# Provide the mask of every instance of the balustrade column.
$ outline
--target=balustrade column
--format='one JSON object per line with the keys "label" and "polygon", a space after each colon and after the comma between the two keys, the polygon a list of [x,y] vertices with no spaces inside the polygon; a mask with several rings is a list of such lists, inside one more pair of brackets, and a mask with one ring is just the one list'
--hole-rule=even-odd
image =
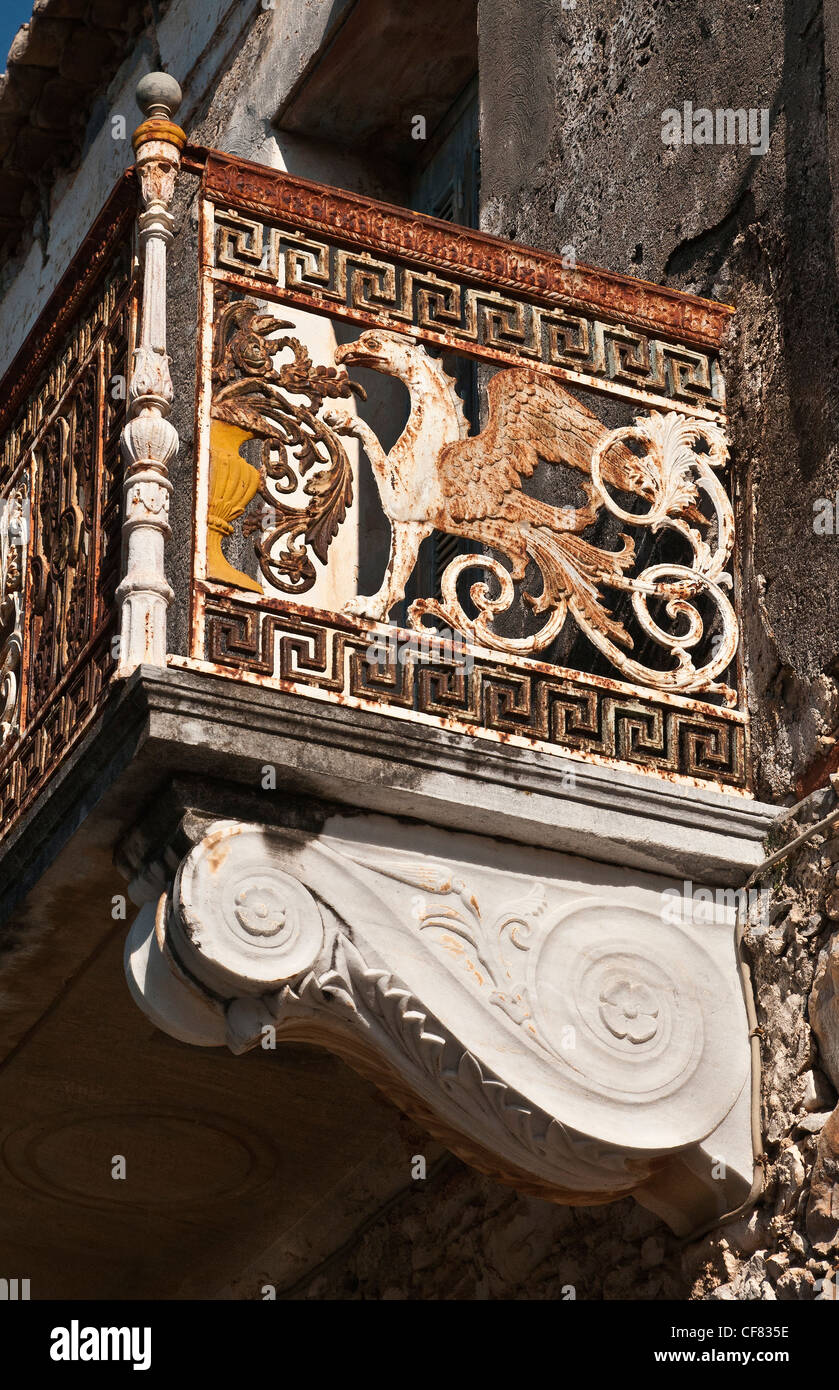
{"label": "balustrade column", "polygon": [[168,514],[171,489],[167,468],[177,453],[179,439],[168,418],[174,398],[166,346],[166,255],[173,233],[173,219],[169,210],[186,135],[171,119],[183,99],[178,83],[165,73],[151,73],[137,85],[137,102],[146,118],[132,136],[143,207],[138,222],[143,269],[143,288],[138,345],[134,352],[129,392],[128,417],[120,441],[125,462],[123,532],[125,540],[123,577],[116,594],[121,606],[120,676],[126,676],[141,663],[163,666],[166,660],[166,613],[174,595],[164,573],[164,545],[169,532]]}

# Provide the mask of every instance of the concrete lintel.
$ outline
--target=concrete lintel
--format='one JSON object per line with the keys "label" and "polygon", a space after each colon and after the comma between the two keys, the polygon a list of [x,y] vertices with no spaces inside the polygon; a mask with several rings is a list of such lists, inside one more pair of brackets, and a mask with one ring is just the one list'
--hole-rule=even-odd
{"label": "concrete lintel", "polygon": [[160,672],[143,669],[142,681],[150,712],[149,737],[167,747],[167,759],[260,787],[263,766],[275,766],[278,785],[373,811],[408,816],[442,826],[501,837],[653,872],[681,875],[696,881],[737,886],[764,857],[763,840],[779,809],[735,794],[729,795],[551,754],[477,740],[452,732],[253,686],[177,669]]}
{"label": "concrete lintel", "polygon": [[736,795],[727,795],[542,752],[480,741],[452,732],[176,668],[160,670],[142,665],[131,677],[0,850],[0,917],[7,914],[97,804],[106,804],[117,834],[125,831],[147,800],[178,772],[228,781],[263,795],[263,769],[270,764],[276,771],[276,795],[284,791],[375,812],[407,817],[443,827],[494,836],[647,871],[735,888],[764,857],[763,840],[779,809]]}

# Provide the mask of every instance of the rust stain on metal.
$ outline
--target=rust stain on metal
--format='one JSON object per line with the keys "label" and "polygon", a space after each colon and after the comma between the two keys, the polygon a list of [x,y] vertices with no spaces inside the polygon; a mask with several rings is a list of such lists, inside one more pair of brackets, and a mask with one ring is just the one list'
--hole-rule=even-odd
{"label": "rust stain on metal", "polygon": [[527,290],[547,301],[569,307],[595,308],[609,316],[709,346],[719,347],[733,308],[608,271],[582,265],[571,268],[563,266],[561,257],[518,245],[402,209],[276,171],[216,151],[191,148],[195,164],[204,159],[204,188],[209,196],[228,200],[238,207],[339,237],[345,242],[380,249],[426,265],[445,265],[466,279]]}
{"label": "rust stain on metal", "polygon": [[[365,327],[379,327],[397,332],[404,327],[390,314],[336,303],[314,294],[304,294],[276,285],[260,285],[259,291],[265,298],[320,313]],[[622,380],[618,382],[549,362],[541,362],[538,369],[546,375],[606,395],[634,401],[638,404],[668,409],[673,407],[673,398],[653,390],[645,390]],[[474,360],[532,367],[532,357],[516,350],[515,346],[500,348],[466,339],[454,330],[437,330],[412,322],[409,331],[424,342],[449,349]],[[723,394],[716,404],[679,400],[679,409],[685,413],[722,422],[727,418]],[[214,281],[253,293],[255,286],[251,278],[226,271],[213,271]],[[678,350],[682,345],[676,342],[673,349]]]}
{"label": "rust stain on metal", "polygon": [[118,444],[125,403],[107,391],[111,376],[126,373],[132,344],[135,289],[128,250],[135,200],[134,175],[125,175],[116,188],[4,378],[0,422],[0,502],[5,506],[25,488],[28,511],[25,563],[20,578],[23,595],[16,676],[17,703],[0,756],[0,833],[6,834],[40,794],[73,747],[98,716],[107,697],[116,664],[111,648],[114,617],[112,587],[116,582],[122,468]]}
{"label": "rust stain on metal", "polygon": [[[229,565],[219,543],[257,491],[273,515],[274,524],[265,535],[257,522],[255,547],[260,570],[268,582],[285,593],[298,594],[314,586],[317,574],[309,552],[326,565],[329,547],[353,502],[352,467],[339,434],[319,414],[325,401],[365,395],[363,388],[349,379],[344,368],[313,364],[303,343],[282,331],[295,325],[264,312],[253,299],[233,300],[220,286],[216,301],[210,410],[214,425],[211,433],[208,578],[261,592],[261,586]],[[282,501],[299,455],[298,481],[310,473],[304,489],[310,498],[304,507],[293,507]],[[238,456],[238,446],[247,438],[262,440],[262,470],[257,470]],[[229,448],[223,448],[221,434],[225,429],[234,435]],[[275,366],[275,360],[288,353],[292,359]]]}
{"label": "rust stain on metal", "polygon": [[[418,636],[416,630],[341,612],[337,612],[297,602],[291,604],[280,596],[252,597],[241,592],[208,582],[198,584],[199,592],[224,607],[230,601],[229,612],[234,613],[233,605],[252,608],[255,613],[280,614],[303,627],[310,623],[314,627],[326,626],[350,637],[357,637],[370,644],[377,638],[409,643]],[[513,657],[476,643],[468,646],[469,653],[475,658],[485,658],[507,671],[511,678],[521,671],[572,680],[584,686],[646,701],[652,696],[657,703],[709,715],[721,715],[720,706],[699,698],[665,690],[658,691],[620,679],[559,666],[530,658],[523,667]],[[232,677],[247,673],[210,659],[200,658],[202,665],[216,668],[219,674]],[[744,724],[748,723],[746,712],[728,708],[724,713],[728,720]],[[177,663],[186,659],[171,657]]]}
{"label": "rust stain on metal", "polygon": [[86,235],[69,266],[0,383],[0,436],[11,425],[26,396],[34,387],[50,357],[67,332],[119,243],[127,241],[136,212],[137,186],[133,170],[128,170],[119,180],[104,207]]}
{"label": "rust stain on metal", "polygon": [[[751,797],[744,771],[737,768],[724,780],[709,771],[694,776],[684,767],[663,766],[653,758],[611,756],[582,745],[558,740],[553,742],[537,735],[512,732],[478,723],[466,716],[431,714],[375,699],[356,696],[345,690],[324,690],[300,680],[257,674],[240,665],[185,657],[170,656],[167,663],[173,667],[205,672],[234,684],[265,687],[320,702],[366,711],[444,730],[460,737],[465,736],[513,747],[527,748],[602,767],[633,770],[676,785],[716,790],[722,794]],[[706,716],[714,716],[718,724],[722,711],[717,707],[669,697],[663,703],[676,706],[692,724],[701,726]],[[737,711],[725,711],[725,718],[732,728],[732,737],[743,737],[743,763],[746,757],[748,731],[745,717]],[[581,683],[600,679],[556,668],[547,668],[555,679],[567,678]],[[622,697],[619,703],[623,706],[629,688],[616,682],[608,682]],[[655,709],[645,700],[649,716],[655,716]],[[476,758],[481,756],[480,747],[475,747]],[[642,707],[638,713],[647,717]]]}
{"label": "rust stain on metal", "polygon": [[[383,583],[377,594],[349,600],[346,610],[382,621],[403,598],[424,541],[436,530],[484,547],[451,560],[440,579],[441,597],[415,599],[409,611],[410,626],[422,634],[430,618],[486,647],[522,657],[550,648],[572,615],[577,627],[619,672],[642,687],[696,693],[704,689],[733,705],[737,692],[716,679],[730,666],[739,642],[736,615],[723,590],[735,535],[730,503],[716,472],[724,467],[729,453],[720,426],[678,415],[637,417],[633,425],[610,431],[567,390],[532,366],[496,372],[487,389],[488,420],[480,433],[471,436],[454,380],[424,348],[400,334],[369,331],[334,352],[338,366],[374,370],[405,383],[410,401],[408,424],[387,453],[367,422],[331,411],[325,422],[340,433],[358,438],[367,454],[391,532],[391,549]],[[557,507],[526,494],[523,485],[544,461],[580,472],[585,505]],[[696,596],[712,601],[721,640],[695,665],[696,638],[669,634],[651,617],[649,600],[662,602],[689,622],[690,633],[703,631]],[[631,530],[679,534],[693,552],[691,560],[673,568],[654,561],[635,574],[636,546]],[[641,631],[672,659],[666,670],[633,658],[634,639],[602,590],[630,594]],[[525,589],[522,602],[543,621],[529,636],[505,637],[495,623],[519,602],[513,585],[525,582],[529,565],[536,569],[538,590]],[[619,548],[601,549],[582,536],[604,512],[621,521]],[[469,617],[459,599],[458,580],[468,570],[493,576],[498,595],[491,597],[485,581],[469,590],[477,615]],[[713,547],[703,542],[701,528],[711,524],[698,509],[701,488],[714,507],[717,537]],[[632,513],[615,502],[613,492],[633,495],[644,505]],[[630,440],[645,452],[636,456],[626,445]]]}
{"label": "rust stain on metal", "polygon": [[[196,475],[198,557],[193,594],[191,666],[220,676],[492,739],[500,744],[545,749],[604,766],[631,767],[669,781],[747,795],[748,721],[726,679],[738,644],[735,612],[726,595],[733,534],[730,503],[717,473],[725,465],[724,388],[715,356],[732,311],[729,307],[590,267],[567,268],[555,257],[195,147],[184,158],[196,172],[202,167],[200,439],[205,440],[210,417],[229,420],[265,441],[262,474],[281,526],[258,550],[260,570],[272,593],[246,593],[240,577],[204,567],[204,526],[214,467],[202,442]],[[359,323],[366,331],[334,354],[338,370],[358,366],[402,378],[412,391],[410,437],[421,440],[434,477],[424,512],[414,493],[420,471],[407,445],[385,452],[368,425],[353,413],[322,409],[325,391],[310,395],[302,433],[274,427],[283,373],[300,376],[303,358],[280,364],[282,320],[265,313],[258,297]],[[370,460],[393,537],[386,584],[376,595],[348,597],[345,613],[325,612],[296,602],[316,578],[308,551],[321,563],[352,499],[350,470],[341,467],[341,435],[356,435]],[[433,529],[474,541],[482,552],[454,559],[443,576],[441,598],[414,600],[408,630],[385,623],[415,566],[418,545]],[[422,341],[496,363],[485,430],[471,437],[442,364],[424,351]],[[666,439],[651,416],[611,432],[559,382],[564,381],[666,411],[676,430]],[[540,662],[569,614],[618,673],[596,677]],[[676,529],[694,550],[693,560],[670,573],[662,564],[634,573],[635,527]],[[521,482],[545,459],[578,470],[585,498],[579,507],[553,507],[528,495]],[[543,582],[529,602],[543,622],[535,637],[507,641],[493,621],[534,562]],[[425,640],[445,675],[368,660],[360,644],[395,636],[399,642]],[[563,322],[556,306],[582,314],[592,357],[536,348]],[[478,618],[467,618],[457,599],[457,580],[477,560],[501,587],[502,603],[483,585]],[[426,623],[440,619],[466,639],[475,676],[456,669]],[[603,509],[615,515],[623,533],[616,549],[601,549],[582,535]],[[723,639],[706,655],[692,649],[703,632],[695,602],[711,598]],[[672,658],[668,663],[635,659],[627,615]],[[281,498],[299,467],[298,450],[309,450],[298,478],[314,502],[294,512]],[[382,275],[391,287],[369,303],[362,281],[350,283],[361,250],[367,272]],[[649,606],[655,602],[688,620],[687,639],[659,627]],[[439,314],[414,296],[422,284],[445,305],[452,294],[461,310]],[[479,295],[506,328],[475,327]],[[641,499],[640,510],[625,513],[614,499],[629,494]],[[272,492],[268,462],[278,457],[282,486]],[[307,254],[318,269],[293,280]],[[211,373],[205,346],[214,331],[217,343]],[[307,378],[335,370],[306,361]],[[659,337],[634,337],[628,326]]]}

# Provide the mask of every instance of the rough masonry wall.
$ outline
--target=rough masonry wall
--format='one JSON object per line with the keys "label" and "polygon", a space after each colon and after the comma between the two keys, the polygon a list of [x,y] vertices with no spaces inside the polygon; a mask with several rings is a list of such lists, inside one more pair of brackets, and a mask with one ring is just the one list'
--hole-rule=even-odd
{"label": "rough masonry wall", "polygon": [[839,1083],[839,929],[839,817],[836,793],[830,787],[812,795],[785,826],[781,838],[787,843],[836,812],[836,820],[770,871],[771,901],[768,913],[752,912],[744,942],[754,981],[762,1050],[761,1123],[766,1156],[764,1193],[758,1206],[709,1242],[707,1282],[713,1298],[805,1299],[839,1297],[839,1110],[836,1106]]}
{"label": "rough masonry wall", "polygon": [[691,1283],[682,1271],[677,1238],[632,1200],[592,1209],[561,1207],[527,1197],[480,1176],[451,1157],[424,1183],[418,1182],[364,1231],[351,1249],[334,1256],[286,1297],[319,1300],[458,1300],[685,1299]]}
{"label": "rough masonry wall", "polygon": [[[526,0],[481,0],[479,16],[483,229],[552,250],[573,245],[577,259],[731,303],[737,307],[736,327],[725,353],[742,549],[747,558],[742,605],[760,796],[779,801],[807,776],[806,791],[823,782],[838,721],[839,536],[814,533],[814,501],[835,498],[839,480],[839,325],[830,148],[838,174],[839,62],[830,63],[839,17],[815,0],[579,0],[572,6]],[[668,146],[662,142],[662,113],[689,100],[695,108],[768,110],[770,137],[767,153],[751,155],[749,146],[720,144]]]}

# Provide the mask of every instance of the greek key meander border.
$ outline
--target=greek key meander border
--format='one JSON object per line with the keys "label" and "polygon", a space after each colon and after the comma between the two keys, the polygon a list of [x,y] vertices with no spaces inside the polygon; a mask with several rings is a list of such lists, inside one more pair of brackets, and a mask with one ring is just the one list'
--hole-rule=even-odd
{"label": "greek key meander border", "polygon": [[202,190],[211,200],[228,202],[241,209],[296,227],[303,225],[320,234],[331,235],[343,242],[400,255],[419,264],[442,267],[461,277],[528,292],[548,303],[603,311],[604,315],[713,349],[720,348],[733,307],[585,264],[564,268],[560,255],[513,243],[356,194],[310,181],[214,150],[193,145],[185,153],[186,165],[196,172],[203,171]]}
{"label": "greek key meander border", "polygon": [[[270,608],[208,593],[204,601],[205,642],[203,659],[174,658],[172,663],[225,675],[228,671],[257,684],[485,738],[675,778],[691,784],[748,792],[748,740],[746,716],[736,711],[638,693],[590,675],[528,665],[506,664],[478,651],[471,677],[453,663],[426,665],[411,662],[386,668],[378,680],[363,677],[361,655],[377,634],[356,620],[287,607]],[[722,767],[713,767],[713,750],[704,766],[694,750],[703,743],[723,742]],[[434,685],[451,678],[464,694],[455,694],[448,706]],[[589,728],[573,733],[573,716],[582,705],[589,705]],[[240,637],[225,641],[224,627],[238,624]],[[565,698],[571,704],[571,717],[561,716],[558,736],[557,719]],[[515,709],[523,709],[528,725],[514,723]],[[281,637],[279,672],[274,655],[277,632]],[[654,752],[636,748],[646,740]]]}
{"label": "greek key meander border", "polygon": [[[369,248],[346,248],[331,240],[316,241],[298,228],[280,228],[263,219],[249,220],[208,200],[213,213],[212,264],[205,271],[244,290],[324,314],[414,333],[422,339],[496,362],[534,364],[554,376],[629,401],[684,411],[705,418],[724,419],[726,392],[717,354],[704,348],[668,342],[641,329],[542,302],[521,286],[509,292],[440,275],[436,266],[412,266],[406,259],[373,257]],[[292,282],[279,283],[280,256],[290,263],[294,257],[299,271]],[[300,267],[305,256],[316,265],[307,272],[317,283],[308,284]],[[255,246],[248,265],[242,242],[250,232]],[[376,302],[377,285],[383,285],[392,304]],[[269,268],[260,269],[268,231]],[[238,261],[229,249],[238,230]],[[695,385],[693,391],[683,384],[689,373]],[[432,316],[443,301],[442,318]],[[226,236],[228,243],[219,250],[218,242]]]}

